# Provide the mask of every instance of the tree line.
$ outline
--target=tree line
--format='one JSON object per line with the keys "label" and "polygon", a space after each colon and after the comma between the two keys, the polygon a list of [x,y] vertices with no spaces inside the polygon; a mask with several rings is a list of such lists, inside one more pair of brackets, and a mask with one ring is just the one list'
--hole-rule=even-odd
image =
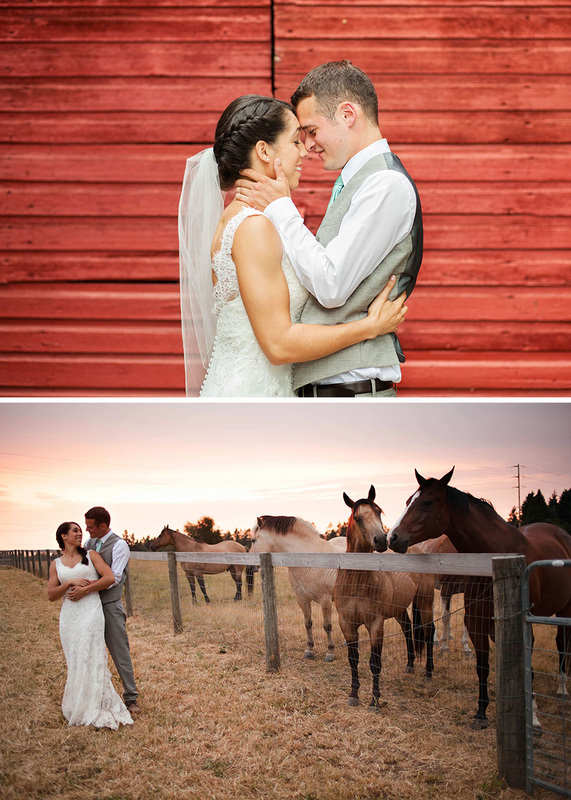
{"label": "tree line", "polygon": [[517,527],[536,522],[545,522],[552,523],[571,533],[571,489],[565,489],[558,498],[556,491],[554,491],[547,502],[541,490],[529,493],[524,500],[521,507],[521,513],[519,516],[517,510],[514,506],[507,521]]}

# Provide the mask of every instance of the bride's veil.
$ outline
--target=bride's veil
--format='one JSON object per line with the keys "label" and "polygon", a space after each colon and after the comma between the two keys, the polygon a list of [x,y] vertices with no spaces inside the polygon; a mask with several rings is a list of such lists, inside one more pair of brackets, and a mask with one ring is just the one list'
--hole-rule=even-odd
{"label": "bride's veil", "polygon": [[179,207],[178,231],[179,237],[181,313],[187,395],[195,397],[199,393],[213,345],[216,327],[216,319],[212,311],[213,299],[213,290],[211,264],[211,246],[217,224],[224,208],[224,195],[220,187],[217,165],[212,148],[208,148],[187,160]]}

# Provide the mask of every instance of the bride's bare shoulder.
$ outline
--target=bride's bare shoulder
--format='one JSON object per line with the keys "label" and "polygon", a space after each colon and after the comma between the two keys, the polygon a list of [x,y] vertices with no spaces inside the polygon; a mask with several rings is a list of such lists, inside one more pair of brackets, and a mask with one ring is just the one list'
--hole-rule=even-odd
{"label": "bride's bare shoulder", "polygon": [[281,255],[282,247],[282,243],[278,232],[272,221],[268,217],[263,214],[251,214],[244,219],[238,227],[234,235],[233,250],[235,254],[247,249],[251,254],[253,250],[267,251],[270,254]]}

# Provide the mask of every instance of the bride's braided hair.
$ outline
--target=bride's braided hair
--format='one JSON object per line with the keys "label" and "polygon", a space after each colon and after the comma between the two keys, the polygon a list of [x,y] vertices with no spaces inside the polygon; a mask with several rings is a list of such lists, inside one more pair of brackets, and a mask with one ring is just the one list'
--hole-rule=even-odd
{"label": "bride's braided hair", "polygon": [[[60,524],[56,532],[56,539],[59,547],[62,552],[65,548],[65,544],[63,540],[63,535],[68,533],[72,525],[77,525],[77,527],[81,529],[81,527],[76,523],[71,521]],[[81,546],[77,548],[82,557],[81,563],[88,565],[87,553],[86,549]]]}
{"label": "bride's braided hair", "polygon": [[263,141],[271,145],[287,127],[287,109],[293,113],[293,108],[289,103],[272,98],[256,95],[244,95],[233,100],[222,114],[217,125],[213,149],[218,168],[221,188],[228,191],[240,177],[240,171],[250,166],[250,155],[257,142]]}

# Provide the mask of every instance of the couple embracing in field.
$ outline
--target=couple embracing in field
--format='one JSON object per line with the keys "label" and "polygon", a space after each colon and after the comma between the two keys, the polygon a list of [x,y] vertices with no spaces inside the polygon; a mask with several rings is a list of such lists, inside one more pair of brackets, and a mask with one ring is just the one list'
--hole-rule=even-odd
{"label": "couple embracing in field", "polygon": [[[59,622],[60,636],[67,664],[67,678],[62,704],[62,711],[69,725],[91,725],[95,727],[117,729],[120,724],[133,724],[132,716],[140,713],[126,627],[126,616],[121,599],[129,557],[129,546],[110,529],[110,514],[103,507],[94,507],[85,513],[85,524],[90,537],[82,548],[82,529],[76,522],[64,522],[57,528],[56,539],[62,555],[51,563],[47,591],[49,600],[53,601],[63,598]],[[124,686],[124,703],[114,690],[109,671],[106,644]]]}
{"label": "couple embracing in field", "polygon": [[[217,125],[214,146],[188,159],[179,208],[182,322],[188,394],[217,397],[395,397],[404,358],[396,333],[406,314],[405,299],[413,289],[422,258],[422,214],[416,186],[379,131],[377,92],[368,76],[346,60],[322,65],[308,73],[292,96],[292,104],[258,95],[240,96],[227,107]],[[342,170],[316,237],[307,229],[289,194],[298,186],[302,164],[309,152],[317,154],[326,170]],[[234,198],[225,206],[225,191],[234,190]]]}

